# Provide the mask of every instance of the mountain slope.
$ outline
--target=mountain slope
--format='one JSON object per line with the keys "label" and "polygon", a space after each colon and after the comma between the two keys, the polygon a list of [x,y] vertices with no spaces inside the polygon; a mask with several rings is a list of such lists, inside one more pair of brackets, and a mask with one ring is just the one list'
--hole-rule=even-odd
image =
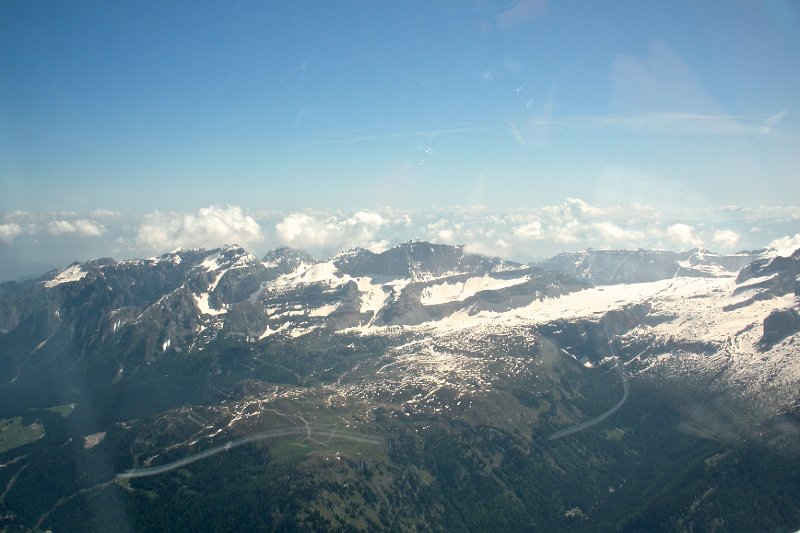
{"label": "mountain slope", "polygon": [[[619,530],[754,529],[756,524],[772,527],[800,525],[796,468],[800,380],[798,309],[800,252],[784,258],[768,250],[723,256],[705,252],[591,251],[531,266],[467,254],[460,248],[411,241],[378,255],[358,248],[321,261],[295,249],[277,249],[259,259],[236,245],[213,250],[178,251],[146,260],[103,260],[73,265],[28,282],[0,284],[0,413],[45,427],[42,439],[2,454],[0,514],[8,527],[80,529],[81,516],[95,508],[93,530],[109,529],[121,515],[132,530],[156,530],[168,526],[157,517],[170,516],[182,527],[263,528],[475,530],[511,529],[527,523],[546,530]],[[782,513],[738,513],[737,493],[763,506],[781,505]],[[780,475],[786,490],[778,494],[763,488]]]}

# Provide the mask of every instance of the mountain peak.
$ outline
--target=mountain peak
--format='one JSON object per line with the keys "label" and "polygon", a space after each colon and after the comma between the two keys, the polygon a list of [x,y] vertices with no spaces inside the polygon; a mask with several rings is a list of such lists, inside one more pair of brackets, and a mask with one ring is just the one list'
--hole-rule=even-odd
{"label": "mountain peak", "polygon": [[318,262],[317,258],[301,249],[286,246],[282,246],[267,252],[261,260],[265,262],[270,262],[279,261],[283,259],[301,259],[305,262],[312,263]]}
{"label": "mountain peak", "polygon": [[354,277],[364,276],[419,279],[469,271],[474,272],[488,272],[499,263],[500,259],[490,258],[475,254],[465,254],[463,245],[436,244],[425,241],[411,240],[397,245],[383,252],[377,254],[364,249],[357,249],[351,253],[338,254],[333,261],[339,271]]}

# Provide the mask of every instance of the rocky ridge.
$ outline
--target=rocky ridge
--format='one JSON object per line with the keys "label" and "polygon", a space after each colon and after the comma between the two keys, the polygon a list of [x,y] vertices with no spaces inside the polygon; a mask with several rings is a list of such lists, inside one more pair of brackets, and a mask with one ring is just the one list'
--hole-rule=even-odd
{"label": "rocky ridge", "polygon": [[702,249],[683,253],[640,251],[591,251],[560,255],[533,267],[463,252],[463,248],[410,241],[379,254],[356,248],[324,262],[292,248],[274,249],[261,260],[237,245],[213,250],[181,250],[144,260],[100,260],[73,265],[29,282],[0,284],[0,342],[7,348],[0,364],[0,375],[6,384],[33,378],[39,368],[54,367],[66,372],[86,364],[103,383],[124,380],[125,373],[171,354],[192,354],[219,338],[254,345],[271,338],[350,334],[395,338],[411,336],[416,341],[390,351],[394,360],[403,360],[405,382],[425,375],[426,389],[445,382],[455,388],[464,376],[490,387],[493,372],[510,373],[522,363],[518,359],[497,364],[463,354],[496,352],[498,343],[523,347],[518,355],[525,356],[545,338],[556,352],[591,367],[610,357],[622,357],[631,373],[696,380],[706,375],[715,389],[758,398],[773,410],[796,399],[800,375],[795,356],[798,329],[798,252],[787,258],[765,250],[722,256]]}

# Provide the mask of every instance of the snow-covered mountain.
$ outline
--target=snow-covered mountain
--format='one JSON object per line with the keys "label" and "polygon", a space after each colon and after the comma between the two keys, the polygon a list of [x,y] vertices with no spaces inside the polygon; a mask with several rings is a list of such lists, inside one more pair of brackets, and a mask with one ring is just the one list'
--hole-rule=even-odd
{"label": "snow-covered mountain", "polygon": [[[271,251],[261,260],[237,245],[213,250],[176,251],[146,260],[100,260],[74,265],[29,282],[0,284],[0,380],[6,383],[33,380],[42,367],[55,367],[67,372],[88,361],[94,370],[91,374],[105,383],[123,380],[126,372],[171,354],[192,354],[220,338],[255,345],[271,337],[291,338],[347,334],[414,339],[386,353],[404,369],[403,380],[416,383],[415,375],[432,387],[444,384],[458,388],[468,381],[489,388],[497,375],[520,370],[518,359],[498,362],[463,354],[491,352],[504,345],[517,345],[524,354],[545,337],[558,353],[592,367],[611,357],[622,357],[630,373],[681,381],[703,382],[712,390],[755,398],[771,412],[799,399],[800,365],[797,359],[799,251],[787,258],[766,250],[722,256],[702,249],[683,253],[648,251],[591,251],[559,255],[534,267],[463,252],[463,248],[412,241],[378,254],[360,248],[344,252],[324,262],[289,247]],[[401,386],[384,381],[373,385],[381,389]]]}
{"label": "snow-covered mountain", "polygon": [[[464,252],[464,248],[409,241],[379,254],[356,248],[322,261],[300,251],[282,247],[259,258],[237,245],[210,250],[179,250],[149,259],[78,262],[30,281],[0,284],[0,399],[1,423],[14,428],[33,412],[48,433],[24,453],[9,455],[0,472],[7,497],[0,500],[0,519],[36,530],[41,523],[63,524],[83,513],[82,493],[115,494],[151,520],[152,494],[191,496],[221,463],[233,465],[218,476],[248,472],[241,486],[279,483],[289,509],[297,504],[335,514],[342,507],[325,487],[354,484],[364,500],[351,500],[354,516],[372,516],[374,504],[382,506],[386,527],[398,521],[418,530],[466,496],[482,502],[487,493],[520,495],[519,513],[548,501],[537,516],[553,531],[575,524],[576,494],[593,517],[627,521],[631,506],[706,525],[737,508],[740,494],[726,495],[727,475],[752,498],[798,455],[800,390],[800,250],[786,256],[769,249],[722,256],[702,249],[687,252],[586,250],[529,266]],[[92,473],[73,486],[41,486],[67,457],[78,457]],[[685,485],[662,481],[684,467],[684,452],[691,456]],[[37,512],[24,514],[30,493],[49,494]],[[251,459],[249,453],[267,453],[244,445],[262,440],[270,442],[268,458]],[[167,489],[130,480],[164,473]],[[766,466],[758,478],[738,471],[740,464]],[[239,482],[223,490],[240,511]],[[697,508],[709,510],[710,520],[695,516]],[[350,520],[338,515],[331,529]],[[576,529],[597,530],[593,521]],[[424,514],[406,514],[409,504]],[[739,516],[731,524],[751,524]]]}
{"label": "snow-covered mountain", "polygon": [[680,253],[658,250],[597,250],[589,249],[575,253],[562,253],[539,263],[542,268],[563,272],[596,285],[604,285],[618,283],[635,283],[659,280],[674,277],[709,277],[724,276],[728,273],[738,270],[767,251],[743,251],[735,254],[721,255],[702,248]]}

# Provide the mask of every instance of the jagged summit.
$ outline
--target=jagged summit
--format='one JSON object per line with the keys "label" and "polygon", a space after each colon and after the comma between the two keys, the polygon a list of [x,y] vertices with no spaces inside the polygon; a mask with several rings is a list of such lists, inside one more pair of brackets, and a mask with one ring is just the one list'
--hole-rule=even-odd
{"label": "jagged summit", "polygon": [[541,268],[559,271],[595,284],[651,282],[678,276],[713,277],[736,271],[758,256],[758,252],[739,252],[735,254],[724,255],[705,250],[696,249],[685,252],[640,249],[634,250],[604,250],[589,249],[572,253],[562,253],[538,263]]}
{"label": "jagged summit", "polygon": [[284,262],[298,264],[302,262],[309,264],[315,264],[319,260],[312,255],[300,249],[286,246],[282,246],[274,249],[266,253],[262,259],[263,263],[279,263]]}
{"label": "jagged summit", "polygon": [[[706,332],[726,330],[718,324],[735,316],[736,331],[761,331],[771,350],[784,349],[774,339],[785,340],[795,327],[781,327],[778,317],[795,317],[781,310],[798,306],[790,300],[800,294],[800,250],[787,258],[767,252],[756,257],[746,252],[726,256],[697,250],[680,253],[644,250],[592,250],[556,256],[533,267],[464,252],[464,247],[409,241],[378,254],[359,248],[322,262],[303,251],[285,247],[272,250],[260,260],[240,246],[176,251],[153,259],[116,261],[105,259],[73,264],[31,282],[2,284],[0,294],[0,334],[24,334],[30,341],[20,342],[3,364],[16,368],[32,353],[46,354],[50,336],[62,334],[61,344],[79,346],[89,333],[93,346],[80,348],[99,354],[125,352],[119,366],[134,366],[169,353],[192,353],[220,337],[256,343],[270,337],[294,337],[350,331],[380,335],[391,327],[494,331],[502,324],[533,324],[555,320],[573,321],[638,306],[647,313],[663,307],[664,318],[647,319],[671,324],[700,301],[716,302],[685,318],[687,324],[698,323],[708,312]],[[691,298],[677,307],[665,304],[667,288],[678,294],[691,294]],[[752,320],[751,329],[742,329],[741,320]],[[676,335],[664,325],[664,339]],[[765,319],[773,311],[781,311],[766,324]],[[765,341],[755,347],[762,351]]]}
{"label": "jagged summit", "polygon": [[479,273],[489,272],[492,268],[503,262],[500,259],[465,253],[463,245],[457,246],[431,243],[423,241],[408,241],[380,253],[374,253],[364,249],[358,249],[336,256],[333,261],[338,270],[351,276],[392,277],[406,277],[419,280],[466,272]]}

